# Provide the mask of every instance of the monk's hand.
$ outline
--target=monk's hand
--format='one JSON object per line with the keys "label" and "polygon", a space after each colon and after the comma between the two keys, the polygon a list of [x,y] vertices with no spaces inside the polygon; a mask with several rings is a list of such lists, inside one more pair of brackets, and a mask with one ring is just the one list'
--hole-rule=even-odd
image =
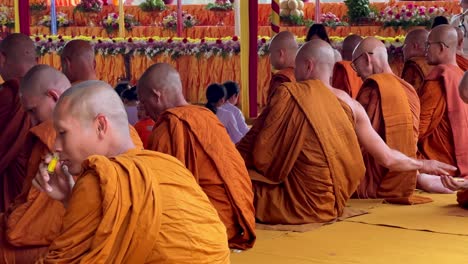
{"label": "monk's hand", "polygon": [[61,201],[66,205],[71,195],[72,190],[75,182],[72,175],[70,174],[66,165],[57,164],[53,173],[48,173],[48,165],[52,160],[52,155],[46,155],[46,156],[39,166],[39,169],[34,180],[33,181],[33,185],[40,190],[48,194],[51,198],[56,200]]}
{"label": "monk's hand", "polygon": [[444,163],[434,160],[422,160],[422,167],[420,170],[421,173],[423,173],[435,175],[449,175],[457,170],[457,168],[448,164]]}
{"label": "monk's hand", "polygon": [[467,180],[462,178],[458,178],[456,179],[451,176],[441,176],[441,181],[444,186],[449,189],[453,191],[456,191],[468,189],[468,182]]}

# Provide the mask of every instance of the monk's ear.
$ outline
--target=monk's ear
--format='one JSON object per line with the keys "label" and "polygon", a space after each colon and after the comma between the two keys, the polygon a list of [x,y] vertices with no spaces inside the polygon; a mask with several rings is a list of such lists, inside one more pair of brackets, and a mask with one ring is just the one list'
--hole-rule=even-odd
{"label": "monk's ear", "polygon": [[56,90],[48,90],[47,92],[47,96],[51,97],[54,101],[55,102],[57,102],[60,96],[57,92]]}
{"label": "monk's ear", "polygon": [[99,137],[100,137],[104,136],[107,132],[109,127],[108,126],[108,122],[107,117],[101,114],[98,114],[95,120],[96,131],[98,136]]}

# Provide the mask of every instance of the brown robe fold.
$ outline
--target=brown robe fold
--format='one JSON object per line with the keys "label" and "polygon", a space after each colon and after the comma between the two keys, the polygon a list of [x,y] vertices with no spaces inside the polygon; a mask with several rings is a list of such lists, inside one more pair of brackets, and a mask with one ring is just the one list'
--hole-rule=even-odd
{"label": "brown robe fold", "polygon": [[19,93],[19,83],[15,80],[8,80],[0,88],[0,116],[0,140],[1,144],[0,149],[0,212],[4,212],[14,200],[17,195],[21,192],[23,183],[26,173],[26,165],[28,161],[32,146],[32,142],[28,135],[29,130],[31,126],[28,115],[23,110],[20,102]]}
{"label": "brown robe fold", "polygon": [[[254,185],[256,216],[259,221],[269,224],[295,224],[318,223],[333,221],[342,214],[347,200],[355,190],[364,175],[364,166],[353,124],[354,122],[351,109],[341,101],[320,81],[308,81],[299,83],[286,83],[279,87],[266,108],[264,122],[256,122],[252,129],[260,131],[255,137],[242,140],[238,147],[247,164]],[[241,146],[252,145],[248,150]],[[252,152],[252,156],[244,152]]]}
{"label": "brown robe fold", "polygon": [[336,62],[334,68],[332,78],[332,86],[336,88],[344,91],[349,94],[352,98],[356,98],[362,85],[362,80],[353,69],[351,66],[351,61],[339,61],[341,62]]}
{"label": "brown robe fold", "polygon": [[[390,148],[397,150],[410,157],[415,158],[417,150],[416,144],[418,137],[420,106],[419,99],[414,88],[408,83],[392,74],[385,73],[372,75],[365,81],[357,99],[362,104],[368,115],[374,129]],[[416,187],[417,177],[417,171],[410,171],[402,172],[390,171],[377,163],[371,155],[363,150],[363,155],[366,166],[366,175],[359,187],[356,194],[358,198],[386,198],[387,202],[403,204],[411,204],[429,202],[433,200],[414,196],[412,195]]]}
{"label": "brown robe fold", "polygon": [[465,56],[458,54],[456,54],[456,61],[458,66],[459,66],[462,71],[464,71],[468,70],[468,60]]}
{"label": "brown robe fold", "polygon": [[429,74],[433,67],[427,63],[426,57],[413,57],[405,62],[402,72],[401,78],[413,86],[417,93],[419,94],[425,79],[428,74]]}
{"label": "brown robe fold", "polygon": [[266,95],[267,100],[266,104],[268,104],[275,92],[278,86],[283,83],[288,82],[296,82],[294,68],[292,68],[288,67],[278,71],[273,74],[271,78],[269,87],[267,91],[267,97]]}
{"label": "brown robe fold", "polygon": [[230,248],[246,249],[253,246],[255,239],[255,224],[252,187],[245,164],[228,135],[224,127],[212,112],[203,107],[188,105],[170,109],[163,113],[156,122],[149,145],[150,149],[171,155],[179,159],[191,172],[217,210],[220,217],[227,229]]}
{"label": "brown robe fold", "polygon": [[455,65],[444,64],[436,66],[427,77],[421,93],[421,104],[420,133],[418,145],[419,153],[422,158],[437,160],[458,167],[458,171],[454,174],[457,176],[468,176],[468,136],[468,107],[460,98],[458,92],[458,86],[463,75],[463,71]]}

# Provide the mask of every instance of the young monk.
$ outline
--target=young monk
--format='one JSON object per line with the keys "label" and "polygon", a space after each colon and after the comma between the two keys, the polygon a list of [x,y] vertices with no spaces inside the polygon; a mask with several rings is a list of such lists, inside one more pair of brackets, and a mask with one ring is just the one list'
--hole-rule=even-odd
{"label": "young monk", "polygon": [[14,33],[8,36],[0,42],[0,74],[5,81],[0,87],[0,140],[1,144],[0,149],[0,212],[4,212],[14,200],[15,197],[21,192],[26,170],[27,163],[32,145],[28,138],[28,132],[31,126],[30,121],[28,116],[21,107],[19,95],[19,82],[29,69],[37,64],[37,60],[35,48],[33,41],[26,35]]}
{"label": "young monk", "polygon": [[464,51],[464,34],[462,30],[458,27],[454,27],[457,32],[457,46],[456,61],[458,66],[464,71],[468,70],[468,60],[465,56]]}
{"label": "young monk", "polygon": [[64,47],[60,56],[62,70],[69,80],[73,84],[83,81],[90,80],[97,80],[95,69],[96,65],[95,56],[94,50],[88,41],[82,40],[71,40]]}
{"label": "young monk", "polygon": [[403,47],[403,54],[405,63],[403,68],[401,78],[413,86],[417,93],[419,94],[425,78],[432,69],[432,66],[428,64],[426,58],[425,59],[426,50],[425,46],[429,32],[424,29],[416,29],[409,32],[406,36],[405,41]]}
{"label": "young monk", "polygon": [[[405,81],[394,75],[388,61],[386,46],[379,40],[373,37],[368,37],[359,44],[353,53],[352,65],[356,70],[358,74],[364,81],[356,100],[363,105],[374,129],[390,148],[394,149],[412,158],[416,158],[419,123],[420,107],[418,95],[413,87]],[[416,185],[417,175],[417,170],[401,172],[390,171],[375,160],[371,153],[364,151],[363,156],[366,167],[366,174],[357,191],[356,195],[360,198],[381,198],[396,199],[396,202],[411,204],[425,201],[411,198]]]}
{"label": "young monk", "polygon": [[[432,30],[429,35],[427,43],[427,60],[430,65],[434,65],[433,69],[427,77],[421,91],[420,102],[421,100],[421,111],[418,147],[420,156],[426,159],[436,159],[446,163],[458,167],[458,172],[450,172],[454,176],[468,176],[468,139],[466,136],[468,133],[468,125],[466,121],[468,118],[468,107],[461,99],[459,95],[458,89],[463,73],[456,63],[457,35],[456,31],[452,26],[446,25],[440,25]],[[436,178],[433,180],[440,183],[440,179]]]}
{"label": "young monk", "polygon": [[255,240],[255,225],[252,186],[244,162],[229,137],[224,127],[213,113],[205,107],[194,106],[187,103],[182,93],[182,86],[179,74],[173,67],[167,64],[162,63],[154,65],[147,69],[138,82],[138,95],[147,112],[156,122],[150,142],[150,149],[171,155],[179,159],[190,170],[217,210],[220,217],[227,229],[230,248],[242,249],[251,248]]}
{"label": "young monk", "polygon": [[[53,111],[60,95],[71,86],[68,79],[60,72],[46,65],[36,65],[23,78],[20,86],[21,100],[23,107],[30,117],[34,126],[30,130],[30,136],[33,141],[33,148],[27,165],[26,176],[21,194],[14,201],[5,214],[1,216],[0,227],[0,258],[6,263],[31,263],[42,253],[46,252],[47,248],[58,235],[62,227],[65,210],[62,204],[50,198],[45,194],[32,187],[32,183],[43,157],[53,151],[53,146],[56,136],[52,120]],[[131,133],[134,144],[141,148],[141,141],[132,128]]]}
{"label": "young monk", "polygon": [[[48,174],[47,167],[52,157],[48,156],[40,166],[33,184],[54,199],[61,201],[66,208],[62,231],[49,248],[47,254],[38,263],[184,263],[229,263],[229,252],[225,230],[215,210],[188,170],[176,159],[165,154],[137,149],[133,143],[128,130],[128,121],[124,107],[119,97],[109,85],[100,81],[85,81],[67,90],[60,98],[54,111],[54,125],[57,135],[54,149],[60,156],[60,161],[52,174]],[[78,175],[76,182],[71,175]]]}
{"label": "young monk", "polygon": [[459,93],[461,98],[464,102],[468,104],[468,74],[466,71],[459,85]]}
{"label": "young monk", "polygon": [[355,35],[350,35],[344,39],[342,46],[342,53],[343,61],[337,62],[334,67],[332,78],[332,86],[342,90],[348,93],[352,98],[356,98],[357,95],[362,84],[362,81],[356,73],[351,66],[352,56],[354,50],[358,44],[362,41],[362,37]]}
{"label": "young monk", "polygon": [[271,40],[270,44],[269,51],[270,62],[272,66],[276,71],[271,77],[269,89],[267,91],[267,104],[279,85],[285,82],[295,82],[294,71],[294,63],[295,55],[297,51],[298,47],[295,37],[291,32],[287,31],[282,31],[274,36]]}
{"label": "young monk", "polygon": [[435,161],[421,161],[410,158],[395,150],[390,149],[373,129],[363,107],[342,90],[334,89],[329,85],[334,63],[329,59],[334,52],[329,44],[321,40],[312,40],[300,48],[296,58],[296,83],[285,83],[279,87],[266,109],[268,114],[263,124],[255,123],[252,128],[260,132],[249,143],[245,137],[237,147],[244,158],[254,185],[256,216],[261,222],[272,224],[301,224],[333,221],[342,214],[347,200],[355,191],[365,173],[365,169],[359,144],[374,156],[378,162],[393,171],[408,171],[422,169],[436,173],[443,173],[445,166]]}

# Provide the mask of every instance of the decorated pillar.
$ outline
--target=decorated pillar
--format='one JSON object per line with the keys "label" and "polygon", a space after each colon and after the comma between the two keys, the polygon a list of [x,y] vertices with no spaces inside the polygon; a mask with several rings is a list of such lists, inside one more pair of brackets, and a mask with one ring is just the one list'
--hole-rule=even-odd
{"label": "decorated pillar", "polygon": [[315,3],[315,23],[320,23],[320,14],[321,16],[320,7],[320,0],[316,0]]}
{"label": "decorated pillar", "polygon": [[183,27],[182,10],[182,0],[177,0],[177,36],[180,37],[182,36]]}
{"label": "decorated pillar", "polygon": [[57,35],[57,22],[56,5],[56,0],[51,0],[50,6],[51,6],[50,12],[51,22],[51,34],[53,35]]}
{"label": "decorated pillar", "polygon": [[272,15],[271,24],[271,28],[274,33],[279,33],[280,29],[280,5],[279,0],[272,0],[272,5],[271,3],[272,9]]}
{"label": "decorated pillar", "polygon": [[123,0],[119,0],[118,2],[119,12],[119,22],[118,20],[119,28],[119,37],[123,38],[124,36],[125,38],[125,16],[124,5]]}

